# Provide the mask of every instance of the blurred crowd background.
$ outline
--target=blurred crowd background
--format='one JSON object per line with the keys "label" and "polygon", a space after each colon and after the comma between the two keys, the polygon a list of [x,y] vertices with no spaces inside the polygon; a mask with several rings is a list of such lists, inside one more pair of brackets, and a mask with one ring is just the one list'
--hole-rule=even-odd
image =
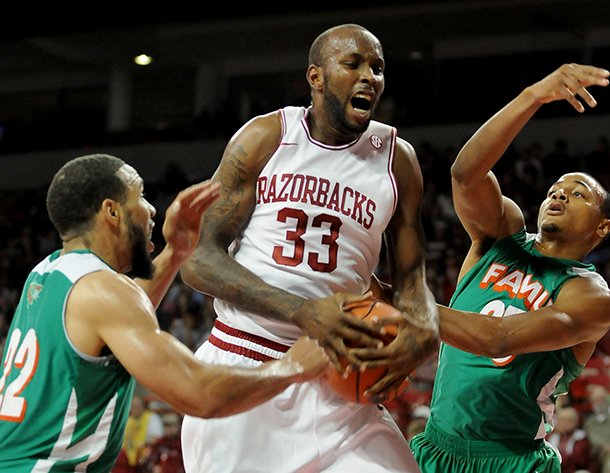
{"label": "blurred crowd background", "polygon": [[[115,10],[98,8],[67,20],[60,9],[47,7],[30,17],[25,9],[0,20],[0,351],[26,275],[36,262],[61,245],[45,211],[45,191],[52,176],[63,162],[79,155],[100,152],[115,154],[136,167],[145,179],[147,197],[157,209],[158,222],[179,189],[212,175],[228,138],[250,117],[287,105],[308,105],[310,93],[304,76],[309,45],[316,35],[333,24],[355,22],[367,27],[381,39],[387,59],[386,91],[375,118],[397,126],[400,135],[415,146],[424,176],[425,188],[423,219],[427,241],[427,276],[438,302],[448,304],[469,241],[452,209],[449,168],[462,144],[481,123],[528,84],[544,76],[564,62],[580,62],[610,68],[610,1],[553,0],[527,1],[481,0],[477,1],[379,2],[375,5],[293,6],[278,9],[273,3],[236,12],[227,8],[205,15],[181,8],[117,17]],[[527,126],[495,170],[503,188],[524,210],[529,230],[534,232],[538,208],[551,183],[566,170],[587,170],[610,189],[610,90],[592,90],[600,105],[580,116],[566,103],[550,104]],[[564,473],[582,470],[592,473],[610,473],[610,421],[608,417],[608,392],[610,388],[610,336],[604,337],[587,367],[558,406],[556,432],[550,440],[564,453]],[[126,435],[124,456],[117,462],[116,472],[181,472],[178,433],[181,416],[140,388]],[[157,312],[161,326],[194,350],[209,335],[215,316],[211,298],[190,289],[177,278]],[[388,404],[407,438],[424,428],[437,360],[433,357],[421,367],[404,395]],[[604,244],[587,257],[610,282],[610,244]],[[147,68],[133,63],[134,56],[149,53],[153,61]],[[164,246],[158,224],[154,237],[157,248]],[[382,256],[377,273],[383,278],[386,266]]]}

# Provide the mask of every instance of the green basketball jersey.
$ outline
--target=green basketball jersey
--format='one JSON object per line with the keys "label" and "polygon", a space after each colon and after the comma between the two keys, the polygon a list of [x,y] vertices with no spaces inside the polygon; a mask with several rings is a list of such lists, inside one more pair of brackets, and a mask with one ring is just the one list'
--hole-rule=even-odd
{"label": "green basketball jersey", "polygon": [[[471,440],[543,439],[551,428],[556,396],[567,392],[569,384],[584,368],[576,361],[571,348],[547,352],[533,353],[494,359],[465,352],[442,343],[439,354],[439,365],[431,405],[431,421],[448,434]],[[551,304],[566,281],[574,277],[599,277],[594,266],[570,260],[547,257],[534,250],[534,236],[523,230],[496,243],[460,281],[450,303],[453,308],[500,317],[533,310]]]}
{"label": "green basketball jersey", "polygon": [[0,471],[15,473],[30,472],[81,471],[106,473],[110,471],[120,450],[135,382],[127,371],[112,357],[92,357],[78,352],[71,344],[65,332],[64,319],[66,301],[73,286],[81,277],[98,270],[113,270],[96,256],[88,251],[73,252],[60,256],[60,252],[56,251],[36,266],[28,276],[8,334],[3,356],[0,383]]}

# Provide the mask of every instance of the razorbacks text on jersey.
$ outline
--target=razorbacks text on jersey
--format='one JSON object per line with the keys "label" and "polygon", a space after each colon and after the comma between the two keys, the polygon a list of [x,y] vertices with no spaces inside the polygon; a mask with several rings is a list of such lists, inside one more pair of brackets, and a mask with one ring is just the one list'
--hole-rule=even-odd
{"label": "razorbacks text on jersey", "polygon": [[[372,120],[367,130],[352,143],[334,147],[318,142],[311,137],[306,119],[308,109],[300,107],[285,107],[281,112],[283,129],[281,143],[258,177],[256,206],[242,238],[234,243],[231,250],[235,260],[272,285],[309,299],[323,297],[335,292],[363,293],[369,286],[371,276],[378,263],[383,234],[396,208],[397,190],[392,168],[397,131],[392,127]],[[299,328],[290,323],[267,319],[216,300],[215,307],[219,320],[231,326],[283,343],[292,343],[300,334]]]}

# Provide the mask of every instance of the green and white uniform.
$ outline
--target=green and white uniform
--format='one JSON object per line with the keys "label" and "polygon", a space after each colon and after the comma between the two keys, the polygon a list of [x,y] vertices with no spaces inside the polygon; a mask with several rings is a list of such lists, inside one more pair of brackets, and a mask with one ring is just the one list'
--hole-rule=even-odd
{"label": "green and white uniform", "polygon": [[[443,343],[440,348],[438,371],[434,387],[427,431],[414,439],[411,444],[423,472],[508,471],[530,472],[558,471],[559,460],[544,440],[552,425],[555,402],[558,395],[567,393],[570,382],[577,377],[583,367],[576,361],[571,348],[494,359],[465,352]],[[551,304],[566,281],[574,277],[601,277],[591,264],[543,256],[534,247],[534,236],[523,230],[496,243],[459,282],[450,304],[452,308],[499,317],[530,311]]]}
{"label": "green and white uniform", "polygon": [[74,284],[82,277],[93,272],[112,269],[95,255],[86,250],[71,252],[60,256],[60,251],[56,251],[38,264],[28,276],[8,334],[1,367],[0,390],[0,471],[13,473],[34,472],[84,471],[106,473],[110,471],[120,450],[134,387],[134,381],[128,372],[112,357],[92,357],[77,351],[67,337],[65,329],[65,310],[67,299]]}

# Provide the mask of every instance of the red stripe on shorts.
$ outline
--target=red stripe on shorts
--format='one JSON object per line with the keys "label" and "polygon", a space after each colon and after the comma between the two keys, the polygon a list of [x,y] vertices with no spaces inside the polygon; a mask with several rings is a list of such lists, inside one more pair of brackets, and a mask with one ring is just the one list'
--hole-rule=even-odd
{"label": "red stripe on shorts", "polygon": [[[290,347],[267,339],[266,338],[251,334],[229,326],[215,319],[214,327],[220,331],[228,335],[254,343],[262,347],[271,349],[283,353],[287,352]],[[261,353],[253,349],[242,346],[222,340],[212,334],[207,338],[211,344],[222,350],[234,353],[259,361],[267,361],[276,359],[266,354]]]}

